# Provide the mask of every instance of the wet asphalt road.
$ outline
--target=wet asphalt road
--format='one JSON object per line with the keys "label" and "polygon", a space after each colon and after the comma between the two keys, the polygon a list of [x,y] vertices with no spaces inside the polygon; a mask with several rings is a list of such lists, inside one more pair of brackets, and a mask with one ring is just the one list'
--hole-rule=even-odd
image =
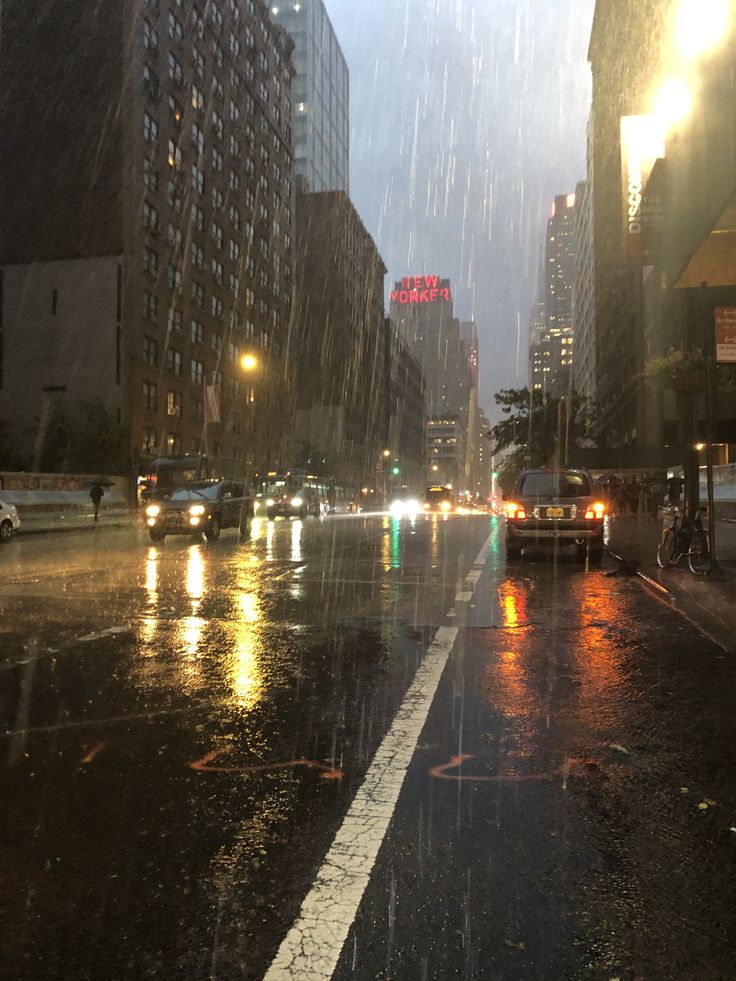
{"label": "wet asphalt road", "polygon": [[[341,979],[736,979],[736,720],[732,661],[631,579],[534,556],[506,569],[502,525],[486,517],[404,520],[369,516],[256,524],[250,542],[226,532],[213,546],[175,539],[153,547],[141,531],[105,531],[18,539],[0,553],[0,918],[0,975],[15,979],[226,979],[263,977],[299,910],[439,627],[458,633],[334,976]],[[472,600],[463,582],[485,542],[489,553]],[[311,977],[301,962],[288,976]]]}

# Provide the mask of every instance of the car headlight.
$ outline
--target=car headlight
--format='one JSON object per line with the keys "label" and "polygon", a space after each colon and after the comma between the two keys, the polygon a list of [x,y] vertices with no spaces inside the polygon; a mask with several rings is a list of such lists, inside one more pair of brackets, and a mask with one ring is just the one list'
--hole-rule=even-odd
{"label": "car headlight", "polygon": [[390,509],[393,515],[402,515],[405,506],[403,501],[395,501],[391,503]]}
{"label": "car headlight", "polygon": [[266,506],[268,507],[272,507],[275,503],[274,499],[270,498],[266,500]]}
{"label": "car headlight", "polygon": [[146,509],[146,516],[155,518],[159,514],[161,509],[159,505],[155,504],[151,504]]}
{"label": "car headlight", "polygon": [[449,502],[444,500],[441,504],[441,510],[447,512],[451,511],[451,506]]}
{"label": "car headlight", "polygon": [[295,507],[301,507],[303,504],[303,499],[300,497],[294,497],[291,501],[291,505]]}
{"label": "car headlight", "polygon": [[206,509],[204,505],[198,504],[190,507],[189,511],[190,515],[195,516],[200,516],[204,514]]}

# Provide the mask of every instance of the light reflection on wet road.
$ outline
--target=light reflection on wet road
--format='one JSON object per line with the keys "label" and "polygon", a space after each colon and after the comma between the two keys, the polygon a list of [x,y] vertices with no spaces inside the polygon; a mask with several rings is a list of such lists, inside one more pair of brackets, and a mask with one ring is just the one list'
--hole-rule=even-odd
{"label": "light reflection on wet road", "polygon": [[[174,539],[153,547],[140,531],[58,535],[14,542],[2,551],[0,696],[3,813],[0,840],[0,950],[13,978],[257,978],[263,975],[293,919],[438,626],[454,623],[460,632],[337,974],[340,978],[721,978],[734,948],[734,736],[728,668],[717,649],[630,582],[566,562],[526,561],[506,574],[501,525],[485,517],[406,520],[373,516],[255,524],[249,542],[227,533],[212,546]],[[490,533],[490,554],[473,609],[459,609],[455,601],[476,554]]]}

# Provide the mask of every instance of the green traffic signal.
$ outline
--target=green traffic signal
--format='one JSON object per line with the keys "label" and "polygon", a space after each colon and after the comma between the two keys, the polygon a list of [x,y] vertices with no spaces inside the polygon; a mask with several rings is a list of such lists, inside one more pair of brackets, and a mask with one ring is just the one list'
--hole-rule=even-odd
{"label": "green traffic signal", "polygon": [[392,474],[395,475],[399,475],[400,473],[400,468],[398,467],[393,467],[392,470]]}

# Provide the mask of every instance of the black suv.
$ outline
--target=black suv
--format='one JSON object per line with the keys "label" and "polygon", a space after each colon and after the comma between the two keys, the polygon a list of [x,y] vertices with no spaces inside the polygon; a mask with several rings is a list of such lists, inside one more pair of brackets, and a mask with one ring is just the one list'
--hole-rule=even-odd
{"label": "black suv", "polygon": [[583,559],[588,555],[597,562],[602,557],[605,504],[595,496],[593,480],[587,471],[575,469],[529,469],[520,474],[512,497],[505,496],[507,534],[506,541],[508,559],[518,558],[523,547],[529,545],[546,546],[577,545],[578,556]]}
{"label": "black suv", "polygon": [[151,539],[156,542],[162,542],[167,535],[188,535],[199,539],[203,533],[207,541],[215,541],[223,528],[239,528],[242,534],[248,534],[254,513],[252,498],[244,488],[243,484],[228,480],[202,480],[180,485],[168,498],[148,505],[145,510],[146,521]]}

